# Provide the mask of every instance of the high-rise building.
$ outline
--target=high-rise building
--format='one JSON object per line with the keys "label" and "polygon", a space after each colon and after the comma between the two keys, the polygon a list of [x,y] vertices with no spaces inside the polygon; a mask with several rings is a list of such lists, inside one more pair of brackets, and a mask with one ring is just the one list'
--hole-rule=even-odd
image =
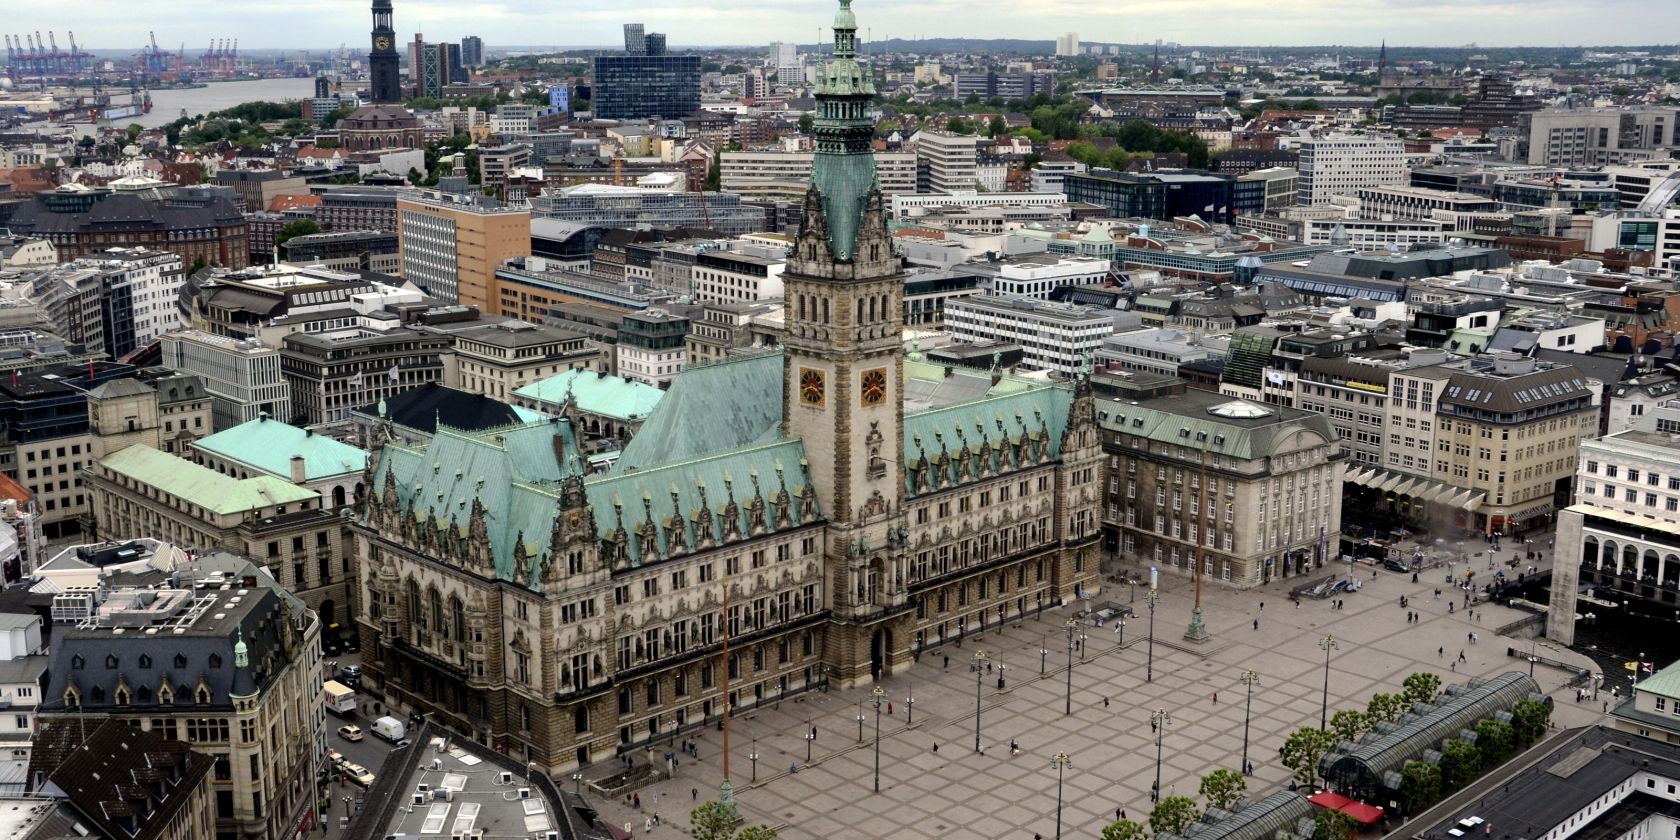
{"label": "high-rise building", "polygon": [[465,67],[474,68],[482,66],[485,64],[483,42],[482,37],[469,35],[462,38],[460,45],[461,51],[461,62]]}
{"label": "high-rise building", "polygon": [[369,57],[371,101],[375,104],[401,103],[402,99],[399,64],[399,56],[395,48],[395,33],[392,20],[393,10],[391,0],[372,0],[373,27],[371,35],[372,45]]}
{"label": "high-rise building", "polygon": [[1299,154],[1298,161],[1297,204],[1307,206],[1331,204],[1333,196],[1354,196],[1360,188],[1405,182],[1404,167],[1405,159],[1404,146],[1400,140],[1389,137],[1333,135],[1328,137],[1298,140],[1292,144]]}
{"label": "high-rise building", "polygon": [[948,193],[975,189],[977,176],[979,137],[928,130],[917,133],[914,139],[919,168],[925,167],[927,171],[927,192]]}
{"label": "high-rise building", "polygon": [[786,42],[777,42],[772,45],[772,60],[777,83],[784,86],[802,85],[805,80],[803,63],[798,53],[797,44]]}
{"label": "high-rise building", "polygon": [[446,302],[480,306],[481,311],[500,311],[491,293],[495,285],[495,270],[506,258],[530,255],[530,209],[492,205],[471,197],[435,191],[405,191],[398,200],[398,227],[403,277],[418,284],[428,295]]}
{"label": "high-rise building", "polygon": [[1549,109],[1526,114],[1523,119],[1527,126],[1527,163],[1561,167],[1591,167],[1621,164],[1642,159],[1660,157],[1680,146],[1680,108],[1668,107],[1566,109]]}
{"label": "high-rise building", "polygon": [[1075,57],[1081,55],[1079,35],[1074,32],[1068,32],[1056,39],[1056,56],[1061,57]]}
{"label": "high-rise building", "polygon": [[700,58],[692,55],[666,55],[665,35],[657,33],[642,34],[642,24],[626,24],[626,55],[605,55],[594,58],[593,112],[597,118],[612,119],[679,118],[700,111]]}
{"label": "high-rise building", "polygon": [[200,376],[210,396],[214,428],[223,430],[263,416],[282,418],[291,417],[291,406],[288,388],[282,374],[279,349],[251,339],[242,339],[192,330],[183,330],[162,336],[162,355],[160,364],[171,369]]}

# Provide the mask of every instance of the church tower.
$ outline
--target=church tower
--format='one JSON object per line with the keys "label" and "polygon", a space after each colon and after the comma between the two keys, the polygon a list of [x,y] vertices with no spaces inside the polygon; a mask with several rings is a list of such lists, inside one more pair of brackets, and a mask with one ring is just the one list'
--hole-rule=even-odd
{"label": "church tower", "polygon": [[834,21],[834,53],[817,80],[814,160],[800,231],[783,277],[788,312],[784,357],[784,432],[803,441],[813,486],[831,531],[825,559],[829,571],[828,599],[843,639],[830,653],[831,678],[845,685],[866,678],[871,659],[878,665],[891,659],[892,635],[870,625],[903,607],[902,542],[904,513],[902,301],[903,281],[886,222],[884,202],[874,170],[872,101],[875,93],[868,68],[856,59],[856,22],[849,0],[841,0]]}
{"label": "church tower", "polygon": [[374,104],[400,104],[402,100],[400,85],[399,56],[396,50],[395,33],[392,21],[392,0],[373,0],[372,6],[373,22],[371,49],[369,56],[371,98]]}

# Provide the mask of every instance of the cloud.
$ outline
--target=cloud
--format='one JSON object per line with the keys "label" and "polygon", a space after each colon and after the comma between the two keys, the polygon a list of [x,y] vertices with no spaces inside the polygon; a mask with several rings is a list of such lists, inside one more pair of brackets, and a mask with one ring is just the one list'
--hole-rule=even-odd
{"label": "cloud", "polygon": [[[1474,42],[1484,45],[1641,44],[1672,28],[1678,16],[1672,0],[1163,0],[1099,3],[1082,0],[1034,0],[1030,10],[1010,4],[975,5],[969,0],[922,0],[916,3],[857,0],[859,23],[876,37],[1052,38],[1071,30],[1090,43],[1147,43],[1159,38],[1189,44],[1275,45],[1388,43],[1450,45]],[[612,46],[621,43],[620,24],[637,21],[668,36],[672,45],[757,45],[779,40],[813,41],[831,19],[836,4],[827,0],[658,0],[652,5],[627,6],[619,0],[491,0],[464,5],[448,0],[394,0],[397,30],[405,41],[418,31],[437,41],[478,34],[490,45]],[[67,46],[66,28],[74,28],[80,46],[96,49],[139,49],[153,30],[165,49],[185,43],[191,55],[213,39],[239,39],[242,48],[323,48],[366,43],[370,16],[367,3],[342,0],[291,0],[283,4],[134,3],[129,0],[82,0],[68,16],[63,5],[13,1],[0,29],[13,34],[56,30],[61,46]]]}

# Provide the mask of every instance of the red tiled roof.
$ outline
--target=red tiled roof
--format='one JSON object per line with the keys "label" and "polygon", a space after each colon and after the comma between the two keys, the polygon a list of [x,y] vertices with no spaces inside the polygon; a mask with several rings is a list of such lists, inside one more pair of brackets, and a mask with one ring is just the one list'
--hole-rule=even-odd
{"label": "red tiled roof", "polygon": [[26,502],[32,499],[32,493],[5,473],[0,473],[0,498],[22,502]]}
{"label": "red tiled roof", "polygon": [[321,197],[316,195],[305,195],[283,194],[274,197],[268,209],[271,212],[283,212],[290,209],[302,207],[317,207],[321,205]]}

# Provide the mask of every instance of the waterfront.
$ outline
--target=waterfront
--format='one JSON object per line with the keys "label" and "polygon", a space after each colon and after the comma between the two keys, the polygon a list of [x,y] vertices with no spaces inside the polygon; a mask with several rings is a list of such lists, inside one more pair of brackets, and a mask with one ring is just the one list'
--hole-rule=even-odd
{"label": "waterfront", "polygon": [[[198,88],[152,90],[150,94],[153,106],[151,111],[138,117],[119,121],[122,126],[136,123],[147,128],[160,127],[178,119],[185,109],[187,116],[198,116],[253,101],[297,101],[313,95],[313,78],[284,78],[223,82],[210,82]],[[127,104],[129,98],[126,92],[114,92],[112,99],[115,105]],[[83,123],[76,126],[83,133],[89,133],[93,127]]]}

